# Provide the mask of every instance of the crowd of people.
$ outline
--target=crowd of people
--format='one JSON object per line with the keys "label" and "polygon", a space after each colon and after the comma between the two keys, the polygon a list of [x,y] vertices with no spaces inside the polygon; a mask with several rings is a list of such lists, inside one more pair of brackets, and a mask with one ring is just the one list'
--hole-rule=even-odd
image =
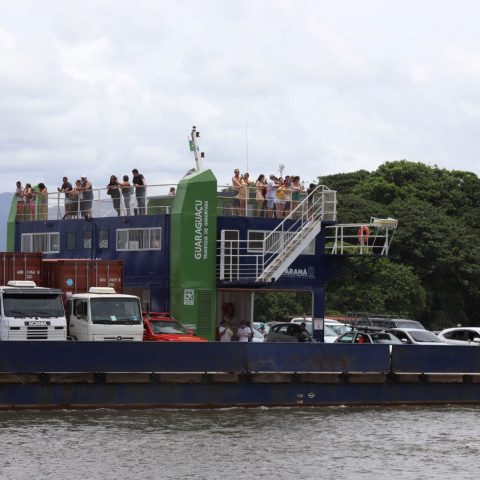
{"label": "crowd of people", "polygon": [[[247,206],[249,201],[254,199],[256,204],[255,215],[259,217],[274,218],[284,218],[297,207],[301,200],[302,193],[309,194],[317,186],[311,183],[306,190],[303,183],[298,175],[287,175],[283,178],[270,174],[268,180],[264,174],[260,174],[256,180],[252,181],[248,173],[241,174],[239,169],[235,169],[232,179],[233,200],[232,205],[232,215],[243,216],[247,215]],[[122,198],[126,216],[134,214],[146,215],[146,183],[145,178],[137,169],[133,169],[131,182],[128,175],[123,175],[121,180],[115,175],[111,175],[109,182],[106,186],[107,194],[111,197],[114,211],[120,216],[122,212]],[[65,197],[65,210],[64,219],[73,218],[91,218],[94,197],[92,184],[86,176],[81,176],[72,186],[67,177],[63,177],[63,184],[56,190],[63,193]],[[20,220],[47,219],[48,209],[48,192],[44,183],[40,183],[34,188],[28,183],[23,187],[20,181],[17,181],[16,189],[17,205],[17,216]],[[132,198],[136,198],[137,207],[132,209]],[[167,195],[175,195],[175,187],[172,187]]]}
{"label": "crowd of people", "polygon": [[[131,198],[135,196],[137,204],[135,214],[142,215],[146,214],[146,184],[145,177],[136,169],[132,169],[132,183],[127,175],[123,175],[121,183],[113,174],[107,186],[107,194],[111,197],[114,210],[121,216],[121,197],[125,207],[126,215],[132,215]],[[74,182],[74,186],[65,175],[62,180],[62,185],[56,190],[64,194],[65,211],[63,219],[76,218],[83,218],[88,219],[92,218],[92,211],[94,196],[92,184],[86,176],[82,176]],[[36,220],[48,220],[48,190],[43,182],[34,187],[28,182],[23,187],[21,181],[17,181],[15,195],[17,199],[17,220],[21,221]]]}
{"label": "crowd of people", "polygon": [[[253,337],[253,330],[250,323],[242,320],[237,330],[236,335],[239,342],[248,342],[252,341]],[[225,320],[222,320],[217,329],[216,341],[225,342],[230,342],[234,336],[234,332],[230,327]]]}
{"label": "crowd of people", "polygon": [[[256,202],[256,208],[255,215],[259,217],[274,218],[284,218],[297,207],[300,202],[301,193],[305,191],[304,184],[300,180],[300,176],[296,175],[295,176],[287,175],[283,178],[270,173],[268,181],[264,174],[260,174],[255,181],[250,180],[249,173],[240,174],[240,169],[235,169],[232,179],[232,186],[234,194],[232,209],[233,209],[232,215],[246,216],[248,200],[254,198]],[[310,184],[306,192],[308,194],[315,189],[316,184]]]}
{"label": "crowd of people", "polygon": [[40,182],[37,186],[33,187],[30,183],[26,183],[24,187],[20,181],[17,181],[15,195],[17,198],[17,220],[32,220],[37,219],[44,220],[48,220],[48,192],[44,183]]}

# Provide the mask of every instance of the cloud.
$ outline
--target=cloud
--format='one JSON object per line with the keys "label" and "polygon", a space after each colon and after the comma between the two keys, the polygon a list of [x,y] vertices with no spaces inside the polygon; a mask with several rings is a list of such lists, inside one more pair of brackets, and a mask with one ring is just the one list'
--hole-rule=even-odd
{"label": "cloud", "polygon": [[476,2],[448,2],[419,4],[410,0],[390,6],[378,1],[329,3],[310,0],[245,2],[149,0],[120,3],[112,0],[3,2],[0,29],[0,163],[5,169],[0,181],[0,191],[13,190],[15,181],[45,182],[53,191],[64,175],[73,178],[86,171],[96,186],[105,186],[111,173],[121,176],[135,167],[144,173],[150,183],[176,183],[194,163],[186,140],[193,124],[201,131],[200,147],[206,152],[205,165],[213,170],[221,184],[229,183],[235,166],[250,171],[252,177],[277,171],[279,163],[308,182],[323,174],[362,169],[372,170],[385,161],[403,158],[478,172],[475,154],[480,148],[476,122],[480,109],[477,84],[480,71],[479,33],[475,20]]}

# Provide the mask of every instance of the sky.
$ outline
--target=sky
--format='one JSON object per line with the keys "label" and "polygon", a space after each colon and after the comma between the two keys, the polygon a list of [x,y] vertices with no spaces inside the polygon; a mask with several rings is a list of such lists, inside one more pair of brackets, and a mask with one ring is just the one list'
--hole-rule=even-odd
{"label": "sky", "polygon": [[403,159],[479,174],[480,128],[480,2],[473,0],[337,0],[207,0],[197,1],[175,0],[0,0],[0,192],[14,191],[17,180],[34,184],[43,181],[52,192],[66,175],[71,180],[87,175],[97,189],[106,185],[112,173],[120,177],[137,167],[150,185],[177,183],[194,164],[187,139],[194,124],[200,132],[199,147],[205,154],[204,166],[212,170],[220,185],[230,184],[234,168],[250,172],[250,177],[279,172],[279,166],[284,164],[284,174],[299,175],[308,184],[319,176],[364,169],[372,171],[385,162]]}

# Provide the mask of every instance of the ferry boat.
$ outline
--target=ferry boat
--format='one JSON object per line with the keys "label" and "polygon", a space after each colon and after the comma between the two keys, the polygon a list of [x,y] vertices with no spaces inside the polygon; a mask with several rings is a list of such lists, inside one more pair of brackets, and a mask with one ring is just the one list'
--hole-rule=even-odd
{"label": "ferry boat", "polygon": [[[387,256],[398,223],[394,218],[373,218],[357,224],[338,224],[336,192],[321,184],[303,195],[284,218],[268,218],[256,210],[254,188],[248,190],[245,212],[239,212],[235,205],[236,192],[229,186],[218,185],[213,171],[203,168],[203,158],[198,145],[199,134],[194,126],[189,139],[196,166],[179,182],[174,196],[168,194],[172,185],[148,185],[146,210],[143,215],[127,215],[123,204],[119,216],[104,188],[94,190],[93,215],[85,220],[79,210],[75,218],[64,219],[64,193],[49,194],[47,216],[39,204],[35,210],[25,213],[13,198],[8,225],[7,250],[14,252],[42,252],[44,258],[91,258],[124,261],[124,293],[139,295],[146,310],[169,312],[189,328],[211,341],[185,344],[148,342],[3,342],[0,351],[0,408],[201,407],[276,405],[296,405],[311,406],[339,404],[450,403],[480,402],[480,349],[469,347],[414,347],[406,345],[347,345],[323,343],[325,288],[329,280],[340,271],[347,257],[362,259]],[[311,293],[314,344],[284,343],[215,342],[215,327],[225,318],[234,328],[243,320],[252,320],[256,295],[274,291],[305,291]]]}
{"label": "ferry boat", "polygon": [[[347,256],[367,257],[387,255],[397,224],[396,220],[372,218],[360,224],[337,224],[336,192],[323,185],[316,186],[309,194],[303,193],[284,218],[265,218],[265,211],[257,212],[254,186],[248,189],[245,212],[241,215],[234,205],[236,192],[229,186],[218,185],[213,172],[203,168],[203,158],[198,147],[198,131],[193,127],[190,141],[195,158],[195,166],[176,186],[176,196],[168,195],[171,185],[148,185],[146,215],[127,215],[123,204],[119,217],[105,188],[94,189],[93,216],[85,220],[80,209],[74,218],[63,219],[65,208],[63,192],[49,194],[48,218],[41,218],[39,204],[35,213],[19,211],[14,198],[9,218],[7,243],[9,251],[42,252],[44,258],[96,258],[106,260],[122,260],[124,265],[124,293],[139,295],[147,311],[168,311],[199,335],[214,340],[216,326],[225,317],[232,326],[238,326],[240,320],[254,321],[252,315],[255,296],[266,291],[306,291],[311,293],[314,338],[321,342],[323,338],[323,328],[325,287],[329,279],[337,273]],[[368,230],[368,242],[360,241],[359,234]]]}

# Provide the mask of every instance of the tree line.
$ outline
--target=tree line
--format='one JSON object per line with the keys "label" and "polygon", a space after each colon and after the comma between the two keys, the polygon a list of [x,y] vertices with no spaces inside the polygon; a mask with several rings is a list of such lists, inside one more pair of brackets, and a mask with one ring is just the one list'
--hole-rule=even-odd
{"label": "tree line", "polygon": [[[480,325],[480,247],[478,242],[480,226],[480,179],[472,172],[441,169],[435,166],[401,160],[385,163],[372,173],[365,170],[319,177],[319,182],[337,191],[338,223],[366,222],[372,217],[392,217],[398,220],[398,227],[392,242],[388,258],[360,260],[348,259],[345,268],[349,275],[342,275],[330,282],[327,288],[326,303],[327,314],[344,314],[348,312],[366,312],[395,315],[419,320],[429,329],[440,329],[456,325]],[[257,295],[255,311],[259,320],[279,320],[310,311],[310,296],[303,294],[275,294]]]}

